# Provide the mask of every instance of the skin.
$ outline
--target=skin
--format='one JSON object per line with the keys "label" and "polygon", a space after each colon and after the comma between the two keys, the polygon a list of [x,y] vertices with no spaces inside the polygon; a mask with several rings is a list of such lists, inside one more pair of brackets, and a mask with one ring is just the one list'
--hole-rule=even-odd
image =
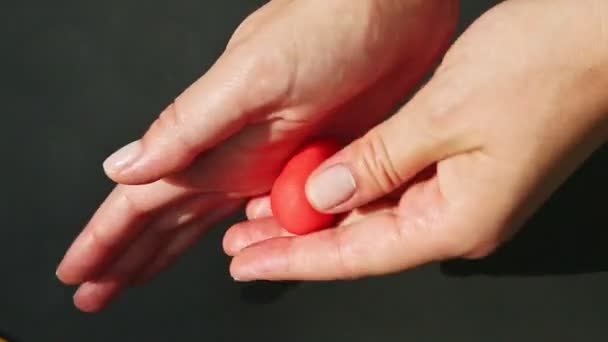
{"label": "skin", "polygon": [[[608,136],[608,3],[602,0],[507,0],[478,19],[448,50],[430,81],[390,118],[386,115],[410,92],[448,47],[457,20],[458,2],[443,0],[342,0],[324,1],[274,0],[245,20],[216,64],[162,113],[142,139],[131,145],[131,158],[111,158],[103,165],[109,177],[119,183],[65,255],[57,274],[64,283],[80,285],[73,300],[84,311],[99,311],[125,287],[143,282],[167,266],[218,220],[238,208],[242,200],[251,199],[245,208],[249,220],[230,227],[224,238],[224,251],[234,257],[229,271],[237,281],[349,279],[398,272],[430,262],[458,257],[479,258],[488,255],[519,228],[523,222]],[[351,171],[357,188],[345,202],[323,211],[346,214],[337,228],[294,238],[274,221],[266,194],[287,158],[302,144],[316,136],[334,135],[348,146],[327,161],[310,178],[306,191],[313,192],[311,179],[336,164]]]}

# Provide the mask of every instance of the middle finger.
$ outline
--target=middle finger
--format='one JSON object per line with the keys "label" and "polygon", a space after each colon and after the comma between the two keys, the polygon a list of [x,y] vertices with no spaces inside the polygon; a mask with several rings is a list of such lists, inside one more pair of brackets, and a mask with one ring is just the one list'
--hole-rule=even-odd
{"label": "middle finger", "polygon": [[193,190],[174,185],[161,180],[151,184],[132,186],[118,185],[106,199],[68,250],[57,270],[57,276],[66,284],[79,284],[89,279],[99,272],[106,265],[123,252],[130,242],[134,240],[146,226],[146,224],[155,213],[182,200],[195,192]]}

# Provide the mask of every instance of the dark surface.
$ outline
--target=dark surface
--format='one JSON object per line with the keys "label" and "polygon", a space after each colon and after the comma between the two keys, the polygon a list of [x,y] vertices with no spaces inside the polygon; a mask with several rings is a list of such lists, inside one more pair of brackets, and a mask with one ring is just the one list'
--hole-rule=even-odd
{"label": "dark surface", "polygon": [[[2,130],[3,188],[0,239],[0,329],[24,341],[456,341],[606,341],[608,337],[608,273],[608,258],[606,149],[600,152],[532,219],[520,237],[485,261],[448,263],[441,268],[432,266],[394,276],[346,283],[254,284],[238,285],[227,275],[228,258],[221,252],[221,229],[217,229],[169,271],[147,286],[128,293],[101,315],[86,315],[71,306],[72,288],[61,286],[53,272],[65,249],[112,186],[101,171],[100,163],[111,151],[138,136],[158,112],[176,94],[208,68],[221,51],[233,28],[262,1],[244,0],[61,1],[29,0],[2,4],[0,11]],[[489,1],[466,1],[463,25],[479,14]]]}

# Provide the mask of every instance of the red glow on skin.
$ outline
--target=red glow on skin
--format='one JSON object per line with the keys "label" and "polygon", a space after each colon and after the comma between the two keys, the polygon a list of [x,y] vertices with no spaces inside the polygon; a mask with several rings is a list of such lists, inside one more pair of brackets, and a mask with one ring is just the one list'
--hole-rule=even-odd
{"label": "red glow on skin", "polygon": [[322,213],[312,207],[305,194],[305,185],[309,176],[324,161],[340,150],[340,145],[332,140],[320,140],[307,145],[290,159],[273,185],[271,192],[271,206],[273,214],[282,227],[293,234],[302,235],[330,227],[335,222],[335,215]]}

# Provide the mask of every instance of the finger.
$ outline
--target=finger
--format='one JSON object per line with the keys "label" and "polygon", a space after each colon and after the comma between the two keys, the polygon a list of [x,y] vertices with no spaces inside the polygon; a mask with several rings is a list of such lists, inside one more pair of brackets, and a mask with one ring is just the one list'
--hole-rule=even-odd
{"label": "finger", "polygon": [[433,95],[434,88],[442,87],[432,81],[405,106],[397,114],[375,127],[362,137],[356,140],[321,165],[309,178],[306,185],[307,196],[312,205],[320,211],[337,213],[347,211],[373,201],[391,193],[410,182],[416,175],[437,162],[453,155],[474,150],[480,147],[479,138],[465,124],[454,120],[448,120],[443,117],[454,113],[442,113],[444,107]]}
{"label": "finger", "polygon": [[290,236],[294,236],[279,225],[279,223],[273,218],[263,218],[259,219],[248,221],[238,223],[228,229],[224,236],[223,243],[223,247],[226,254],[233,256],[249,246],[272,238]]}
{"label": "finger", "polygon": [[78,284],[89,279],[103,268],[117,256],[121,254],[123,250],[141,231],[152,216],[162,208],[175,204],[185,197],[191,194],[191,191],[167,183],[163,181],[159,181],[145,186],[117,186],[103,203],[83,230],[71,245],[57,269],[57,275],[62,282],[69,284]]}
{"label": "finger", "polygon": [[277,238],[265,241],[243,250],[232,259],[231,270],[232,277],[241,281],[264,280],[323,280],[350,279],[396,272],[410,268],[442,258],[444,254],[442,241],[436,235],[424,233],[424,229],[408,229],[400,227],[394,214],[383,214],[373,216],[350,226],[326,230],[310,235],[298,237]]}
{"label": "finger", "polygon": [[[123,290],[132,284],[139,274],[155,261],[160,254],[165,252],[167,248],[183,237],[187,236],[189,241],[193,242],[209,229],[212,224],[216,222],[218,214],[225,214],[227,209],[234,210],[234,205],[228,207],[224,204],[218,207],[208,209],[213,211],[200,220],[184,226],[183,230],[177,231],[156,230],[147,232],[129,250],[109,271],[97,279],[84,283],[77,291],[74,297],[74,302],[81,310],[89,312],[98,311],[105,307]],[[196,236],[191,235],[196,230]]]}
{"label": "finger", "polygon": [[182,254],[197,242],[203,234],[209,230],[212,226],[233,213],[241,206],[241,201],[231,200],[209,213],[203,218],[186,226],[182,229],[179,229],[176,234],[172,237],[152,260],[136,275],[132,279],[132,283],[137,284],[141,284],[148,281],[154,276],[174,263],[178,256]]}
{"label": "finger", "polygon": [[459,237],[450,226],[451,208],[441,197],[436,178],[431,181],[421,183],[408,189],[398,206],[384,202],[360,211],[350,219],[346,219],[343,226],[314,233],[306,236],[275,238],[261,242],[243,250],[234,257],[231,266],[231,273],[234,278],[244,281],[259,280],[321,280],[350,279],[397,272],[431,262],[460,255]]}
{"label": "finger", "polygon": [[[110,156],[104,163],[104,168],[108,176],[119,183],[128,184],[141,184],[150,182],[184,169],[196,157],[241,129],[258,112],[272,112],[279,109],[278,103],[285,99],[290,86],[293,68],[282,49],[266,49],[261,51],[254,46],[237,46],[241,42],[252,36],[263,23],[273,17],[292,0],[280,0],[267,3],[243,22],[233,35],[225,52],[210,70],[181,94],[160,114],[142,138],[125,146]],[[279,45],[278,39],[274,42]]]}
{"label": "finger", "polygon": [[[115,153],[104,162],[104,168],[109,177],[121,183],[130,184],[146,183],[182,168],[201,152],[236,131],[243,126],[246,112],[253,109],[248,107],[252,102],[246,100],[244,85],[253,80],[247,76],[250,71],[241,58],[242,54],[234,55],[226,52],[211,70],[174,100],[160,115],[141,140],[131,143]],[[269,19],[282,8],[286,1],[271,1],[249,16],[237,29],[228,43],[227,50],[231,50],[234,45],[250,36],[264,21]]]}
{"label": "finger", "polygon": [[147,234],[137,241],[133,247],[105,274],[99,278],[88,281],[81,285],[74,296],[74,302],[77,307],[86,312],[94,312],[102,309],[125,288],[129,285],[132,274],[146,263],[158,250],[162,246],[163,242],[170,234],[167,232],[159,232],[157,231],[152,234]]}
{"label": "finger", "polygon": [[246,215],[249,220],[260,219],[274,216],[273,215],[272,212],[271,204],[269,196],[261,196],[263,197],[258,197],[251,200],[247,203],[246,208]]}
{"label": "finger", "polygon": [[187,226],[191,222],[206,216],[212,213],[225,204],[226,199],[221,196],[210,194],[206,194],[196,196],[172,208],[166,209],[162,214],[147,225],[144,230],[135,240],[116,260],[113,264],[109,265],[107,270],[99,270],[102,278],[115,278],[122,279],[126,284],[133,276],[133,274],[140,272],[143,265],[150,262],[155,256],[160,248],[164,246],[174,235],[179,234],[181,227]]}
{"label": "finger", "polygon": [[[104,168],[109,177],[122,184],[139,184],[151,182],[183,169],[199,154],[225,139],[242,128],[254,114],[261,110],[272,111],[280,100],[284,98],[289,86],[290,72],[284,64],[278,61],[279,57],[268,53],[263,56],[246,48],[228,50],[207,73],[189,87],[164,110],[141,139],[127,145],[108,158],[104,163]],[[260,82],[268,78],[271,65],[273,70],[282,76],[271,81]]]}
{"label": "finger", "polygon": [[[248,221],[237,223],[227,230],[223,242],[224,250],[228,255],[233,256],[237,254],[242,250],[250,246],[269,239],[280,237],[294,236],[279,225],[277,221],[271,217],[262,217],[258,218],[252,218]],[[375,215],[388,212],[395,206],[395,201],[387,198],[356,209],[339,218],[338,223],[339,226],[348,225],[358,222],[371,215]]]}
{"label": "finger", "polygon": [[124,287],[118,280],[109,280],[104,282],[98,282],[92,281],[82,284],[77,290],[73,297],[73,300],[76,307],[82,311],[92,313],[100,311],[104,308],[107,303],[104,299],[110,296],[116,297]]}

